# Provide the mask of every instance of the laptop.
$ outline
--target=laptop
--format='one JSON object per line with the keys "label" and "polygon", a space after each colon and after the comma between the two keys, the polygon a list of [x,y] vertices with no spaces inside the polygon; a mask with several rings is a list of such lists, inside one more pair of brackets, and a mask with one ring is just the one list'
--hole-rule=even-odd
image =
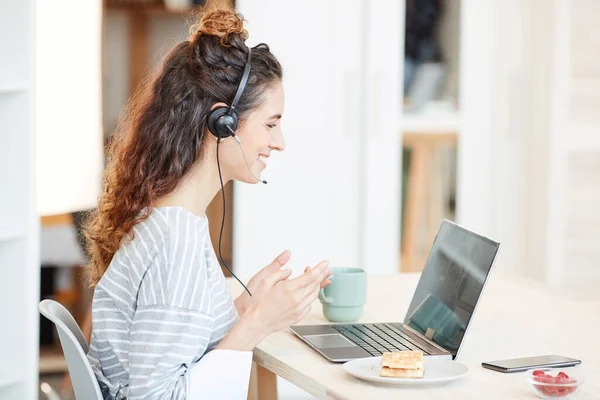
{"label": "laptop", "polygon": [[289,328],[292,332],[327,359],[333,362],[344,362],[354,359],[381,355],[385,352],[409,350],[422,350],[425,357],[455,359],[459,352],[465,336],[499,250],[501,244],[447,220],[443,220],[435,239],[403,322],[314,325],[296,325]]}

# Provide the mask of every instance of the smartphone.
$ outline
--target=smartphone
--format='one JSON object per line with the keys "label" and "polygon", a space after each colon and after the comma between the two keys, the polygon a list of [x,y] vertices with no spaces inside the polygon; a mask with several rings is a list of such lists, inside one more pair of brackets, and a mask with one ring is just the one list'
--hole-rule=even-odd
{"label": "smartphone", "polygon": [[521,358],[509,359],[485,362],[482,362],[482,367],[506,373],[525,371],[529,369],[536,368],[563,367],[567,367],[577,365],[581,363],[581,360],[555,355],[544,355],[540,356]]}

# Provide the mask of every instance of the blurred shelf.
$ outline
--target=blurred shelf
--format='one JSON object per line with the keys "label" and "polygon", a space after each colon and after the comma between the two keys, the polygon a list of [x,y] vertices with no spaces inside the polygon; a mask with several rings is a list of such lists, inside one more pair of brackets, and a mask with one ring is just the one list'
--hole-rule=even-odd
{"label": "blurred shelf", "polygon": [[71,213],[67,213],[65,214],[60,214],[48,216],[41,216],[40,221],[42,226],[58,225],[62,225],[73,226],[73,218]]}
{"label": "blurred shelf", "polygon": [[27,237],[27,235],[26,230],[22,229],[18,230],[14,229],[12,230],[8,229],[0,228],[0,242],[10,241],[14,240],[23,239]]}
{"label": "blurred shelf", "polygon": [[44,225],[41,230],[40,237],[40,257],[42,266],[58,266],[67,268],[78,267],[86,265],[86,258],[80,246],[77,236],[77,231],[73,225]]}
{"label": "blurred shelf", "polygon": [[126,4],[126,2],[108,2],[106,5],[106,10],[111,11],[129,13],[155,14],[162,15],[185,15],[197,8],[199,6],[190,6],[189,8],[181,10],[173,10],[166,7],[163,3],[135,4]]}
{"label": "blurred shelf", "polygon": [[419,134],[450,134],[448,133],[459,135],[461,128],[461,118],[459,112],[443,112],[435,113],[430,113],[418,114],[404,113],[399,122],[399,127],[402,133]]}
{"label": "blurred shelf", "polygon": [[17,84],[8,84],[0,85],[0,94],[10,94],[27,91],[29,87],[25,84],[15,83]]}
{"label": "blurred shelf", "polygon": [[12,386],[24,382],[24,377],[17,372],[12,371],[9,367],[4,366],[0,368],[0,390],[6,387]]}
{"label": "blurred shelf", "polygon": [[52,347],[44,346],[40,348],[39,373],[42,374],[62,373],[68,370],[65,358],[60,347]]}

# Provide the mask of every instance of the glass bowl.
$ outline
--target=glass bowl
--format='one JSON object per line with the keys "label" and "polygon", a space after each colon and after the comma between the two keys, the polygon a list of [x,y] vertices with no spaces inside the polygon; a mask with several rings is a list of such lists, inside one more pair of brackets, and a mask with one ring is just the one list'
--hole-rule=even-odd
{"label": "glass bowl", "polygon": [[541,368],[528,370],[526,374],[527,381],[532,388],[534,392],[538,397],[546,399],[553,398],[564,398],[568,399],[574,393],[575,393],[584,380],[580,368],[575,367],[569,368]]}

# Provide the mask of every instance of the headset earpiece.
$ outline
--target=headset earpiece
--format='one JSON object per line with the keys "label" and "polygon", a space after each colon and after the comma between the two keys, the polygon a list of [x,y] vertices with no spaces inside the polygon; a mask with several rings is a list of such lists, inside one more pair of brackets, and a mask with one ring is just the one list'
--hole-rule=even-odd
{"label": "headset earpiece", "polygon": [[231,131],[235,132],[237,130],[238,122],[237,114],[235,112],[230,112],[230,108],[224,106],[216,108],[209,113],[208,124],[209,131],[218,138],[224,139],[232,135]]}
{"label": "headset earpiece", "polygon": [[235,94],[230,106],[226,107],[219,107],[210,112],[208,119],[208,128],[211,133],[219,139],[223,139],[232,136],[234,136],[238,126],[238,117],[236,113],[236,109],[249,77],[251,66],[251,49],[248,47],[247,57],[242,76]]}

